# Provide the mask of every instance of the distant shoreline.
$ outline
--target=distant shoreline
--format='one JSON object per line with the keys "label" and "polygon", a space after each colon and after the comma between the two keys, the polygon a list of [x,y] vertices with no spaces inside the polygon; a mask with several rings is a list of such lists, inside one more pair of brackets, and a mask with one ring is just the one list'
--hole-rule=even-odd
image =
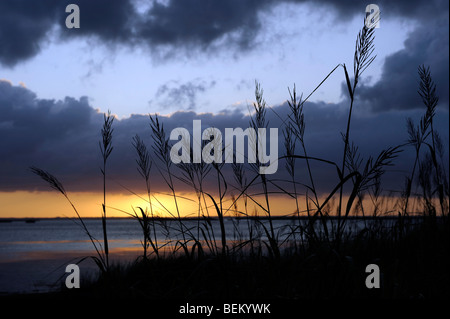
{"label": "distant shoreline", "polygon": [[[0,218],[0,223],[17,222],[35,222],[41,220],[65,220],[78,219],[78,217],[41,217],[37,218],[33,217],[27,218]],[[352,220],[372,220],[381,219],[386,220],[391,219],[391,220],[400,218],[396,215],[390,216],[349,216],[345,219]],[[223,219],[248,220],[246,219],[255,220],[268,220],[269,216],[224,216]],[[270,216],[272,220],[308,220],[312,217],[304,216]],[[210,217],[181,217],[180,219],[185,221],[206,220],[204,219],[213,220],[219,220],[220,217],[212,216]],[[134,217],[107,217],[107,220],[134,220]],[[417,215],[402,216],[403,219],[415,219],[422,218],[425,216],[417,214]],[[155,217],[154,220],[179,220],[177,217]],[[82,217],[83,220],[101,220],[101,217]],[[326,219],[335,220],[339,218],[338,216],[327,216]],[[437,219],[441,219],[441,216],[436,216]]]}

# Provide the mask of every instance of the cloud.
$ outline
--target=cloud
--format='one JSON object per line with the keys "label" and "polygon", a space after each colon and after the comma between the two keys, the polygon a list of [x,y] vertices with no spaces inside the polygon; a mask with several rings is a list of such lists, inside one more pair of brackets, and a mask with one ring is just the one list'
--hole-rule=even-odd
{"label": "cloud", "polygon": [[203,1],[188,0],[184,1],[171,1],[166,5],[155,2],[138,25],[137,37],[149,41],[151,45],[162,46],[167,45],[192,49],[201,50],[208,48],[216,41],[226,36],[226,45],[233,45],[245,50],[249,48],[261,26],[258,16],[258,12],[267,8],[271,1],[261,0],[240,1],[240,0],[219,1],[207,0]]}
{"label": "cloud", "polygon": [[[442,0],[432,0],[428,1],[420,0],[415,0],[411,1],[405,0],[392,1],[388,0],[380,0],[372,2],[379,6],[382,18],[384,17],[389,18],[405,18],[419,20],[432,20],[436,15],[440,13],[443,8],[448,8],[448,1]],[[363,13],[365,8],[370,2],[350,0],[335,1],[333,0],[322,0],[313,3],[319,6],[327,6],[337,11],[338,15],[337,18],[351,17],[360,14],[362,18],[364,17]],[[297,0],[293,0],[290,2],[301,3],[307,2],[309,1]]]}
{"label": "cloud", "polygon": [[[241,52],[252,50],[256,47],[256,39],[264,22],[261,18],[261,13],[269,12],[275,6],[285,3],[307,3],[318,8],[333,9],[336,13],[337,24],[357,15],[364,16],[365,3],[350,0],[340,1],[252,0],[243,1],[239,0],[216,1],[212,0],[198,0],[168,1],[163,3],[156,1],[149,1],[148,9],[142,12],[140,2],[129,0],[117,1],[99,0],[95,1],[85,0],[42,0],[38,1],[12,0],[3,0],[0,4],[0,63],[11,67],[36,55],[55,34],[60,41],[66,41],[76,38],[94,38],[96,43],[112,47],[121,46],[145,48],[157,56],[167,57],[190,56],[206,52],[215,52],[226,49]],[[429,1],[420,0],[412,1],[383,1],[378,1],[383,17],[402,17],[419,21],[430,21],[443,11],[448,11],[448,2],[439,0]],[[81,29],[65,29],[65,8],[68,3],[77,3],[80,8]]]}
{"label": "cloud", "polygon": [[57,20],[57,13],[58,1],[46,1],[47,8],[42,2],[31,1],[0,1],[0,63],[8,66],[12,66],[23,60],[30,58],[37,54],[40,50],[50,30]]}
{"label": "cloud", "polygon": [[[358,89],[357,94],[360,102],[369,105],[372,111],[377,112],[392,110],[400,110],[422,108],[423,106],[417,92],[419,78],[417,74],[417,68],[421,65],[430,66],[433,79],[437,86],[437,92],[440,98],[440,107],[448,109],[449,101],[449,95],[448,91],[449,83],[449,47],[448,10],[445,16],[436,17],[434,21],[423,23],[410,33],[404,43],[404,49],[398,51],[386,57],[383,66],[381,78],[378,82],[370,86],[362,84]],[[347,90],[345,84],[343,84],[343,92]]]}
{"label": "cloud", "polygon": [[[8,32],[0,31],[0,63],[9,67],[37,55],[56,27],[59,40],[64,41],[82,37],[92,37],[101,43],[110,46],[138,46],[150,49],[154,53],[166,56],[180,51],[184,54],[197,52],[213,47],[218,40],[224,40],[227,46],[234,46],[240,50],[249,48],[260,27],[258,12],[266,8],[271,1],[246,1],[232,0],[226,1],[196,0],[172,1],[162,4],[153,0],[148,10],[141,14],[137,8],[138,2],[129,0],[119,1],[100,0],[96,1],[82,0],[45,0],[31,2],[20,0],[5,0],[0,3],[0,30],[8,30]],[[76,3],[80,9],[80,29],[65,29],[65,19],[67,15],[64,8],[70,3]]]}
{"label": "cloud", "polygon": [[182,110],[194,110],[196,107],[197,97],[199,93],[202,93],[215,86],[216,82],[214,81],[207,82],[200,79],[196,79],[192,81],[179,84],[179,81],[170,81],[160,86],[155,95],[155,99],[148,102],[151,104],[157,103],[158,107],[165,110],[169,109]]}
{"label": "cloud", "polygon": [[[48,186],[27,169],[31,166],[36,166],[49,171],[60,179],[68,191],[102,191],[100,170],[101,164],[99,144],[103,115],[93,108],[86,98],[75,99],[70,97],[58,101],[41,99],[28,89],[0,80],[0,134],[7,138],[2,138],[0,146],[0,191],[31,190],[48,190]],[[132,144],[132,138],[137,134],[144,140],[148,148],[153,149],[148,115],[133,115],[127,119],[114,119],[113,145],[114,149],[108,163],[108,192],[126,192],[121,184],[136,191],[143,190],[143,183],[136,169],[136,156]],[[345,131],[348,106],[345,102],[334,104],[317,103],[305,103],[305,120],[306,124],[305,141],[309,156],[322,158],[339,163],[342,159],[343,144],[340,132]],[[367,159],[369,155],[375,156],[388,147],[404,143],[407,139],[405,119],[408,115],[417,120],[425,110],[407,110],[377,113],[370,115],[355,111],[352,121],[351,140],[360,147],[361,155]],[[192,120],[197,119],[202,120],[202,128],[216,127],[224,134],[226,128],[247,128],[249,124],[249,116],[235,109],[235,112],[224,112],[217,114],[180,111],[160,118],[168,137],[174,127],[184,127],[192,132]],[[404,174],[410,171],[414,156],[412,148],[405,151],[386,177],[386,188],[391,189],[400,189]],[[314,177],[320,190],[325,192],[330,190],[337,182],[336,170],[333,166],[321,163],[313,163]],[[288,114],[287,104],[284,103],[266,111],[270,127],[279,128],[279,156],[284,154],[283,148],[282,119],[286,119]],[[437,114],[434,124],[448,146],[448,111],[440,110]],[[153,156],[152,186],[155,191],[167,191],[163,180],[158,174],[156,157]],[[306,183],[309,179],[304,161],[298,160],[298,179]],[[284,167],[284,163],[280,162],[277,173],[274,177],[279,179],[288,178]],[[233,179],[230,164],[224,166],[224,174],[232,185]],[[193,191],[184,184],[179,182],[178,190]],[[212,185],[217,181],[213,179],[210,184],[206,184],[206,189],[213,191]],[[298,154],[302,154],[301,149],[297,149]],[[251,170],[246,170],[247,174],[251,174]]]}

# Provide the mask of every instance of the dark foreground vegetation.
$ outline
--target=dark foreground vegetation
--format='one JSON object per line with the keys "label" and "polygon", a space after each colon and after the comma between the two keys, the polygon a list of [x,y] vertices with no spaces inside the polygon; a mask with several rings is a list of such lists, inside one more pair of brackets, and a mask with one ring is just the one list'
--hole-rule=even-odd
{"label": "dark foreground vegetation", "polygon": [[[63,291],[69,296],[110,297],[162,299],[183,298],[190,300],[215,299],[219,300],[250,299],[260,300],[267,299],[275,300],[356,298],[447,299],[450,295],[450,257],[449,252],[450,236],[448,219],[425,219],[423,223],[401,235],[392,233],[380,234],[368,230],[352,240],[345,241],[338,251],[325,244],[319,244],[300,253],[285,253],[278,259],[268,257],[247,255],[241,257],[205,256],[201,258],[188,258],[184,256],[157,259],[139,260],[126,265],[120,264],[111,266],[110,271],[91,281],[82,282],[82,290]],[[381,272],[380,289],[368,289],[364,283],[368,275],[365,271],[366,266],[373,263],[379,265]]]}

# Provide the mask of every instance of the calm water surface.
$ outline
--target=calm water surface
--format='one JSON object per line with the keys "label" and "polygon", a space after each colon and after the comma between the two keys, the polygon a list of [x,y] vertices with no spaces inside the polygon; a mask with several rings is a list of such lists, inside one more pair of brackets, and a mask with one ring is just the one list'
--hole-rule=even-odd
{"label": "calm water surface", "polygon": [[[87,235],[77,220],[65,219],[41,219],[29,224],[23,220],[16,220],[0,223],[0,262],[28,259],[38,257],[40,251],[43,258],[48,253],[83,251],[95,252],[93,246]],[[142,249],[141,243],[143,236],[141,228],[137,220],[133,219],[107,219],[107,227],[108,243],[111,251],[126,250],[135,250]],[[181,235],[178,221],[167,220],[164,227],[156,224],[156,235],[159,243],[168,242],[174,244],[177,239],[181,239]],[[228,240],[239,239],[245,240],[249,238],[248,224],[246,220],[233,221],[225,219],[225,227]],[[101,219],[85,219],[84,221],[91,235],[102,244],[103,236]],[[281,239],[289,230],[289,225],[293,225],[294,221],[288,220],[275,220],[273,224],[275,229],[279,234]],[[203,238],[202,234],[198,232],[198,224],[202,225],[206,221],[184,220],[182,224],[197,238]],[[250,223],[253,230],[253,235],[258,234],[265,238],[263,230],[258,222],[252,221]],[[217,220],[212,220],[212,227],[216,239],[220,239],[220,226]],[[267,221],[262,221],[267,225]]]}

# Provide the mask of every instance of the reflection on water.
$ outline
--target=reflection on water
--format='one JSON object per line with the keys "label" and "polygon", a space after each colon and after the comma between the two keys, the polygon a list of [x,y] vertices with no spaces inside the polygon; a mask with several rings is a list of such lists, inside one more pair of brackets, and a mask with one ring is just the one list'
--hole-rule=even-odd
{"label": "reflection on water", "polygon": [[[43,219],[32,223],[27,223],[23,221],[14,221],[6,223],[0,223],[0,262],[29,259],[47,259],[69,252],[73,254],[90,254],[95,253],[93,246],[89,238],[80,225],[77,225],[74,220],[66,219]],[[107,224],[108,236],[108,240],[111,252],[118,252],[122,250],[131,250],[140,248],[141,231],[137,222],[133,220],[124,220],[110,219]],[[92,236],[96,239],[103,239],[101,223],[101,219],[87,219],[84,221]]]}
{"label": "reflection on water", "polygon": [[[77,220],[63,219],[42,219],[33,223],[17,220],[6,223],[0,223],[0,262],[39,258],[46,259],[58,253],[72,252],[95,253],[94,248],[89,238],[81,226],[76,224]],[[107,224],[108,245],[111,253],[119,253],[138,250],[142,250],[142,243],[143,235],[139,223],[133,219],[108,219]],[[156,225],[156,237],[159,245],[165,245],[166,249],[181,238],[179,222],[174,220],[166,220],[163,225]],[[248,221],[242,220],[237,221],[225,220],[225,227],[227,235],[227,240],[245,240],[249,238],[249,227]],[[99,246],[102,245],[103,236],[101,219],[85,219],[84,221],[90,233],[98,242]],[[203,238],[203,234],[199,231],[198,226],[204,225],[206,221],[190,220],[184,220],[183,225],[185,232],[189,232],[196,238]],[[213,220],[205,233],[212,238],[220,239],[220,226],[218,220]],[[280,221],[274,220],[274,226],[277,232],[283,237],[283,229],[294,221]],[[252,221],[250,226],[254,229],[252,236],[258,235],[264,237],[265,235],[258,223]],[[152,228],[152,239],[154,234]]]}
{"label": "reflection on water", "polygon": [[[6,223],[0,223],[0,263],[9,261],[40,258],[45,259],[55,254],[68,252],[75,253],[94,254],[95,250],[89,238],[77,220],[67,219],[42,219],[32,223],[21,220],[16,220]],[[143,238],[142,230],[137,220],[133,219],[107,219],[107,231],[109,248],[111,253],[123,254],[125,252],[142,250],[141,242]],[[268,220],[259,221],[243,219],[225,219],[225,229],[228,242],[235,241],[244,241],[253,238],[267,239],[262,223],[268,227]],[[210,240],[220,240],[220,225],[218,220],[212,220],[210,225],[204,220],[183,220],[183,229],[187,233],[191,233],[194,238],[204,239],[205,234]],[[181,238],[180,226],[178,220],[166,220],[161,224],[156,224],[155,234],[151,228],[152,240],[156,234],[158,245],[164,245],[167,250]],[[300,222],[294,219],[274,219],[273,225],[277,238],[281,241],[291,234],[294,227]],[[102,244],[103,236],[101,219],[85,219],[84,221],[90,233],[97,241],[100,248]],[[346,224],[351,228],[362,228],[362,220]],[[187,234],[187,238],[191,237]]]}

